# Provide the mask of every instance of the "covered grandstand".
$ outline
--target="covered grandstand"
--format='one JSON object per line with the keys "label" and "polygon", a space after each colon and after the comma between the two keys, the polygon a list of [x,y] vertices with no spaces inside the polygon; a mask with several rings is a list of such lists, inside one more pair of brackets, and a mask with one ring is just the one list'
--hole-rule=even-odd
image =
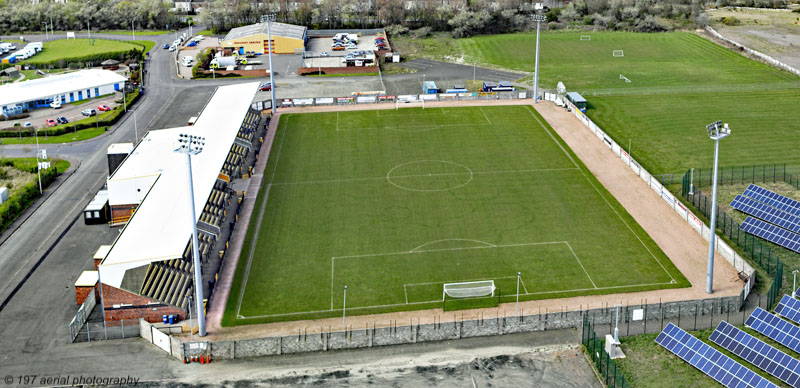
{"label": "covered grandstand", "polygon": [[235,197],[228,185],[246,169],[245,162],[257,146],[254,142],[260,118],[260,114],[249,107],[258,87],[258,82],[219,87],[194,125],[149,132],[108,179],[107,184],[113,224],[125,225],[98,267],[103,290],[106,320],[141,318],[156,322],[164,314],[184,317],[192,290],[192,259],[190,245],[192,230],[190,219],[187,164],[185,155],[175,152],[180,134],[185,133],[205,137],[205,146],[201,153],[192,157],[195,210],[203,271],[212,282],[219,266],[206,267],[215,245],[228,237],[222,235],[224,221],[229,214],[227,208]]}

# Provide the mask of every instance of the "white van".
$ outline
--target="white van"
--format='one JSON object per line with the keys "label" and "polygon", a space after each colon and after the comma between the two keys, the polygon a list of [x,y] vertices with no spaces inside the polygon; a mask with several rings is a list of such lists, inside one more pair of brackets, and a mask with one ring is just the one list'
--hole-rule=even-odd
{"label": "white van", "polygon": [[193,58],[190,56],[185,56],[182,58],[182,62],[183,66],[187,67],[191,67],[193,64]]}

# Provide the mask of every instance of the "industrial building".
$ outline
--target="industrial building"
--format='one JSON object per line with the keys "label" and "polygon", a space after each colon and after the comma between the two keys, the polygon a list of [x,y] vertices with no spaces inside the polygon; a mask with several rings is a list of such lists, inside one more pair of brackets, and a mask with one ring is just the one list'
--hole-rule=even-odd
{"label": "industrial building", "polygon": [[[267,23],[260,23],[232,29],[222,40],[221,45],[223,49],[229,49],[237,51],[241,54],[250,53],[264,54],[268,53],[268,38]],[[305,45],[307,41],[307,27],[273,22],[271,26],[271,35],[273,42],[273,54],[289,54],[302,53],[305,49]]]}
{"label": "industrial building", "polygon": [[[192,186],[194,191],[196,223],[200,248],[200,258],[206,278],[213,283],[221,261],[229,234],[222,235],[234,215],[231,206],[236,206],[232,180],[248,172],[245,162],[253,158],[260,142],[256,132],[259,127],[260,115],[250,107],[259,86],[258,82],[219,87],[194,125],[149,132],[130,152],[107,180],[108,199],[113,223],[125,225],[98,266],[106,320],[144,318],[152,322],[161,320],[163,315],[176,315],[181,319],[186,317],[193,288],[191,239],[192,231],[187,160],[185,154],[175,152],[181,133],[205,137],[205,146],[199,154],[192,156]],[[209,260],[218,255],[219,261]],[[211,287],[207,287],[206,299]]]}
{"label": "industrial building", "polygon": [[57,75],[28,81],[12,83],[0,86],[0,113],[7,116],[42,107],[46,107],[55,100],[65,103],[88,99],[110,94],[123,88],[127,78],[108,70],[91,69],[78,71],[61,75]]}

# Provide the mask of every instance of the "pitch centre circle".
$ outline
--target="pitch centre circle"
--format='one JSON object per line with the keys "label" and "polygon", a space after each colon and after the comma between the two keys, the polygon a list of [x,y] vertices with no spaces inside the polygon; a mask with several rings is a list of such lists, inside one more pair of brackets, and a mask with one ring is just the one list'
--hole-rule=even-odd
{"label": "pitch centre circle", "polygon": [[449,161],[441,160],[419,160],[405,163],[395,166],[387,173],[386,178],[389,183],[399,188],[411,191],[426,192],[432,192],[452,190],[463,186],[469,183],[473,177],[473,171],[467,167],[461,164]]}

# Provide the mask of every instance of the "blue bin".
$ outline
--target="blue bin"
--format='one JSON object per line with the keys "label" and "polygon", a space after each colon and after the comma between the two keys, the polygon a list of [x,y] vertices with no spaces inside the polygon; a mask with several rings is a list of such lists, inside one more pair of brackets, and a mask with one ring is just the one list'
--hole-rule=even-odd
{"label": "blue bin", "polygon": [[168,318],[169,324],[174,324],[175,322],[175,315],[169,315]]}
{"label": "blue bin", "polygon": [[166,324],[168,323],[168,316],[166,315],[162,315],[162,321],[165,325]]}

